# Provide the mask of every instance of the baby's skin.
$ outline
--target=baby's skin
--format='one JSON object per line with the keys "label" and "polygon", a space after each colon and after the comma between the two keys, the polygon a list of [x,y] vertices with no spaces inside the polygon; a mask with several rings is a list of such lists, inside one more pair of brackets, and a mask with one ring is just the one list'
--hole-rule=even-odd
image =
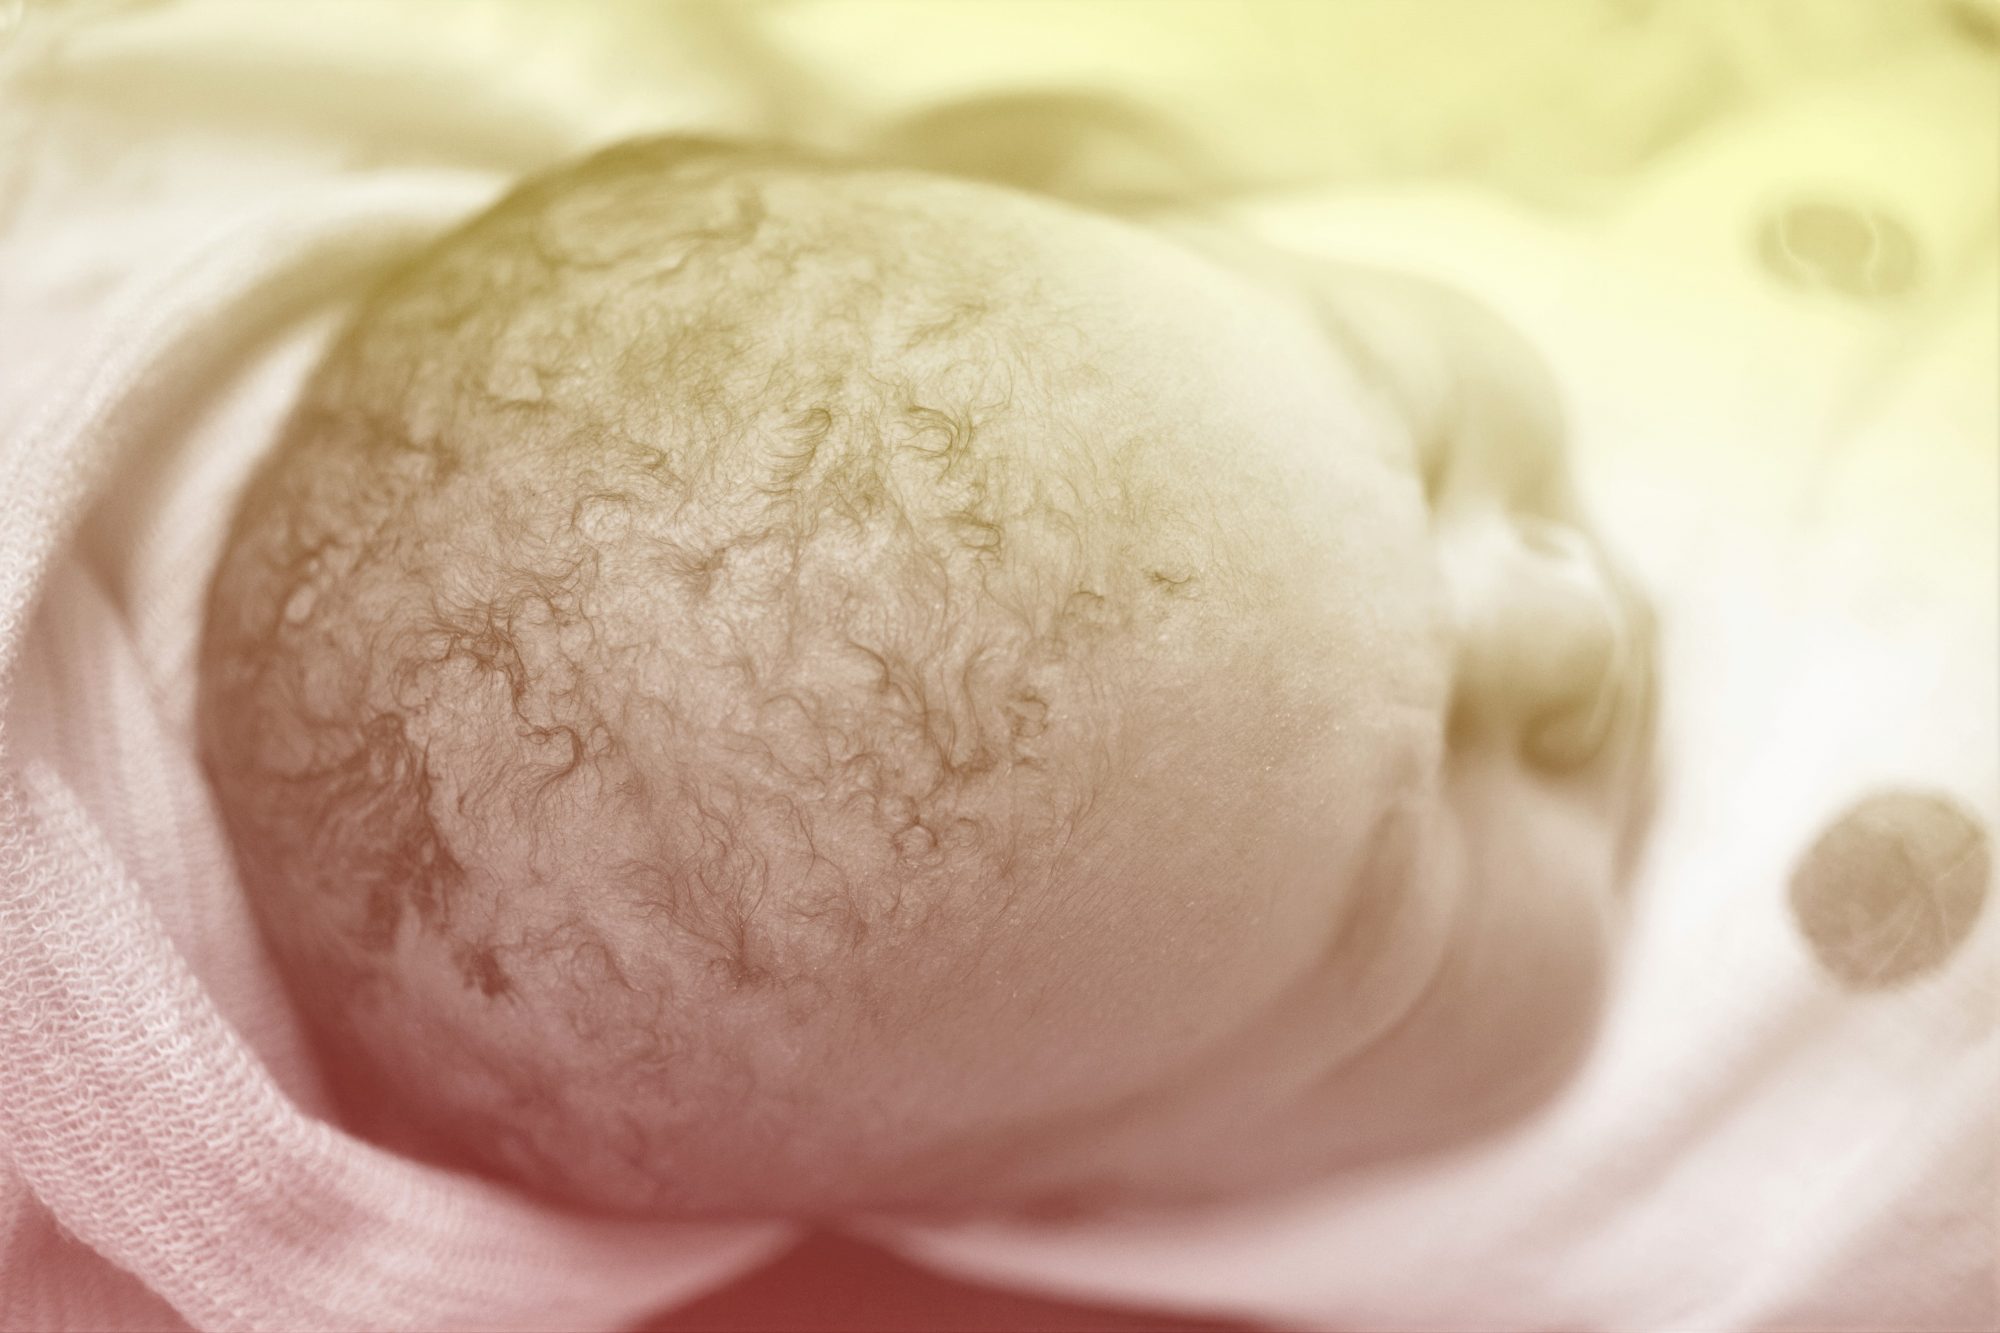
{"label": "baby's skin", "polygon": [[249,897],[355,1126],[405,1151],[498,1175],[582,1206],[667,1216],[1036,1213],[1188,1205],[1293,1186],[1484,1133],[1550,1096],[1587,1046],[1615,952],[1619,882],[1644,810],[1651,713],[1649,618],[1577,511],[1548,382],[1522,341],[1475,305],[1425,284],[1132,225],[992,186],[768,150],[671,140],[628,144],[528,183],[386,282],[329,354],[242,501],[213,587],[201,659],[200,741]]}

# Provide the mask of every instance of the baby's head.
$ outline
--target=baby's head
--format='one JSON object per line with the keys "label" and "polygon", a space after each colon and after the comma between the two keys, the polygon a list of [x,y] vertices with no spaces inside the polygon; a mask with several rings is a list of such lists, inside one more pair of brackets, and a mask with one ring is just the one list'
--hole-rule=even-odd
{"label": "baby's head", "polygon": [[[214,588],[202,658],[201,741],[247,890],[347,1104],[395,1143],[511,1176],[581,1204],[660,1213],[798,1213],[1205,1193],[1367,1154],[1438,1059],[1381,1041],[1463,980],[1442,962],[1488,900],[1465,867],[1492,850],[1465,817],[1554,820],[1594,904],[1610,871],[1604,730],[1548,679],[1597,679],[1616,637],[1570,605],[1539,606],[1534,652],[1497,607],[1523,604],[1508,567],[1441,556],[1436,507],[1452,487],[1386,371],[1400,334],[1380,337],[1148,232],[996,188],[719,145],[657,142],[625,146],[531,183],[434,248],[374,296],[322,368],[242,503]],[[1555,949],[1560,994],[1582,1011],[1600,960]]]}

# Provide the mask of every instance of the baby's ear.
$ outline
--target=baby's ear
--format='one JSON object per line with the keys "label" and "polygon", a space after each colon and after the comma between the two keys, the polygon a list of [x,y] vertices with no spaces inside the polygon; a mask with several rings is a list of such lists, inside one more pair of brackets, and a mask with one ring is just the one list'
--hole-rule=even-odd
{"label": "baby's ear", "polygon": [[1515,749],[1534,766],[1551,771],[1571,771],[1594,758],[1607,742],[1643,648],[1642,613],[1595,539],[1579,524],[1491,505],[1440,515],[1437,532],[1439,556],[1450,594],[1456,638],[1453,709],[1454,728],[1462,736]]}
{"label": "baby's ear", "polygon": [[1645,628],[1633,622],[1644,612],[1590,528],[1575,491],[1557,385],[1541,356],[1525,336],[1480,301],[1427,279],[1378,270],[1322,270],[1330,284],[1314,293],[1329,331],[1409,427],[1431,507],[1435,549],[1451,597],[1457,641],[1453,722],[1464,737],[1516,747],[1531,762],[1548,769],[1574,769],[1595,755],[1609,733],[1621,678],[1629,675]]}

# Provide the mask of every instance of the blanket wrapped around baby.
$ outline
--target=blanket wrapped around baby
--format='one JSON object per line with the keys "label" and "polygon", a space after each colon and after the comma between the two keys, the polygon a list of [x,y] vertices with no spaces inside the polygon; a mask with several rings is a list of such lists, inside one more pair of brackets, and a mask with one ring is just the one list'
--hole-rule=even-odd
{"label": "blanket wrapped around baby", "polygon": [[[307,135],[271,146],[272,163],[197,128],[148,145],[120,138],[129,123],[97,90],[23,88],[31,71],[16,67],[8,111],[24,155],[9,161],[4,402],[0,468],[0,1145],[0,1329],[620,1327],[762,1261],[785,1241],[783,1230],[622,1224],[555,1214],[499,1188],[412,1164],[334,1129],[283,992],[259,949],[192,752],[192,672],[200,601],[235,490],[344,303],[384,268],[502,188],[511,169],[345,169]],[[118,79],[119,33],[106,29],[81,78]],[[605,129],[556,125],[553,148]],[[279,46],[270,59],[342,61]],[[186,62],[157,60],[152,77],[186,74]],[[497,93],[484,103],[495,124],[511,114]],[[480,90],[468,85],[459,113],[474,116]]]}
{"label": "blanket wrapped around baby", "polygon": [[[1916,979],[1839,976],[1802,941],[1793,904],[1811,839],[1874,792],[1996,825],[1995,423],[1991,115],[1961,120],[1954,100],[1992,79],[1949,62],[1900,74],[1909,135],[1871,144],[1838,106],[1664,159],[1590,227],[1543,227],[1474,193],[1273,191],[1236,221],[1288,245],[1426,269],[1476,288],[1541,339],[1567,386],[1594,496],[1665,602],[1670,780],[1635,897],[1634,942],[1597,1052],[1559,1102],[1494,1143],[1259,1207],[1178,1222],[879,1234],[939,1265],[1048,1289],[1296,1324],[1383,1327],[1980,1327],[2000,1321],[1994,1107],[2000,1103],[1995,911]],[[342,1133],[244,905],[192,748],[193,660],[202,597],[235,493],[351,299],[385,268],[537,165],[625,134],[669,128],[784,130],[716,73],[733,47],[678,10],[646,32],[682,61],[668,79],[587,24],[538,26],[491,6],[446,6],[392,21],[389,8],[302,6],[285,22],[192,4],[53,35],[70,49],[29,51],[40,14],[17,37],[0,86],[0,563],[0,1329],[621,1327],[760,1263],[788,1241],[785,1227],[639,1224],[557,1214],[505,1189],[415,1164]],[[773,11],[781,45],[827,44],[827,68],[865,84],[875,71],[810,9]],[[1939,199],[1911,178],[1984,162]],[[941,142],[936,119],[909,122],[905,145]],[[1858,277],[1850,242],[1857,229],[1878,239]],[[1802,197],[1766,186],[1775,161]],[[1633,273],[1633,254],[1679,257]]]}

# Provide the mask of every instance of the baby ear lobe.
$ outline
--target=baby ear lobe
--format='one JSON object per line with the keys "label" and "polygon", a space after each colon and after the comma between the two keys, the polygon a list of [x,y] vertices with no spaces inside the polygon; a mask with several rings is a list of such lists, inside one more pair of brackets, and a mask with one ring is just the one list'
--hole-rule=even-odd
{"label": "baby ear lobe", "polygon": [[1596,541],[1579,527],[1557,520],[1492,505],[1439,516],[1440,555],[1454,611],[1457,645],[1453,724],[1468,741],[1512,747],[1536,767],[1565,772],[1589,761],[1603,747],[1611,731],[1628,642],[1624,599]]}

